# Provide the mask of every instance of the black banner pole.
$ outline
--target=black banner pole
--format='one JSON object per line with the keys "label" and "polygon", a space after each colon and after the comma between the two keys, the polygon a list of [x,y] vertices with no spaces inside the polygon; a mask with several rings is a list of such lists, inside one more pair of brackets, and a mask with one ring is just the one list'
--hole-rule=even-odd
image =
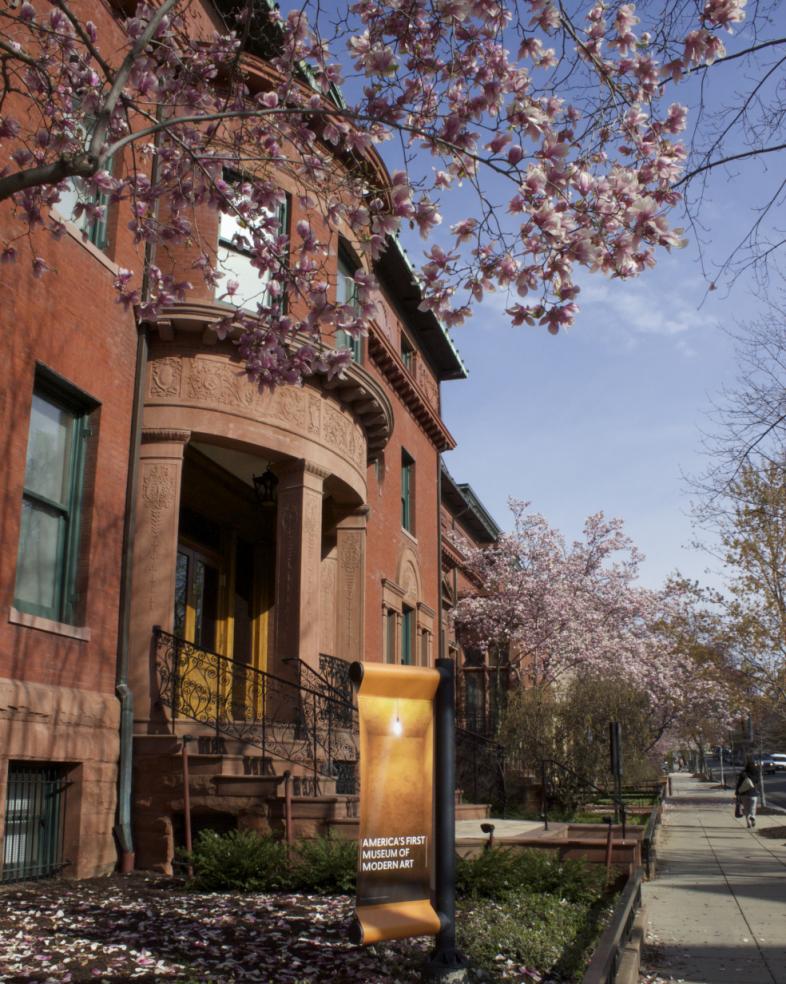
{"label": "black banner pole", "polygon": [[438,658],[435,665],[441,675],[435,705],[435,905],[442,927],[436,938],[436,945],[426,968],[429,977],[458,983],[467,980],[467,959],[456,949],[455,909],[455,700],[453,659]]}

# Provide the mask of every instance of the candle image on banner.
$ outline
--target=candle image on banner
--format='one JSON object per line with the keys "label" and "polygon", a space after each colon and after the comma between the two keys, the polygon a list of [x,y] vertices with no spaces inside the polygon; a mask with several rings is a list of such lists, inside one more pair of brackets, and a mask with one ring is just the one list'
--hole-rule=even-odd
{"label": "candle image on banner", "polygon": [[441,922],[431,903],[433,840],[433,802],[434,698],[439,682],[439,672],[429,669],[357,662],[352,669],[352,678],[357,687],[360,736],[360,800],[356,924],[354,936],[364,944],[407,936],[436,934]]}

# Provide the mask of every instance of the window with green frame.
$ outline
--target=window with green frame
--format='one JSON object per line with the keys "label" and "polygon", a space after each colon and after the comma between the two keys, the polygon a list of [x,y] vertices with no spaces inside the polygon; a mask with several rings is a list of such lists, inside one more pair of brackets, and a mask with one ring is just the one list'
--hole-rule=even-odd
{"label": "window with green frame", "polygon": [[401,657],[400,661],[402,665],[413,665],[414,645],[415,610],[404,605],[402,609],[401,642]]}
{"label": "window with green frame", "polygon": [[15,607],[21,611],[74,625],[77,608],[77,577],[81,508],[86,447],[89,434],[88,415],[93,406],[69,388],[39,374],[33,394],[27,450],[15,590]]}
{"label": "window with green frame", "polygon": [[[268,271],[261,273],[253,264],[254,255],[253,230],[237,213],[230,210],[219,214],[219,229],[217,259],[217,267],[225,275],[216,286],[216,297],[237,307],[256,310],[258,303],[268,306],[274,306],[268,288],[272,273]],[[275,236],[288,236],[290,208],[289,198],[287,195],[275,211]],[[223,178],[236,192],[235,201],[241,206],[244,199],[243,176],[226,170]],[[230,296],[225,296],[228,281],[235,281],[238,285],[236,292]],[[266,228],[261,234],[268,242],[273,240],[274,234]],[[281,300],[281,309],[286,310],[286,297]],[[274,213],[271,209],[269,214],[272,218]]]}
{"label": "window with green frame", "polygon": [[[61,191],[60,198],[55,207],[63,217],[76,224],[90,242],[102,251],[106,250],[108,243],[107,218],[109,203],[109,198],[105,193],[85,190],[86,186],[80,183],[77,187],[77,179],[70,178],[66,181],[68,186],[65,191]],[[97,218],[91,218],[89,214],[83,211],[79,216],[74,215],[77,205],[95,205],[103,207],[103,214]]]}
{"label": "window with green frame", "polygon": [[385,652],[385,663],[395,663],[396,627],[397,614],[395,610],[391,609],[386,609],[385,616],[386,641]]}
{"label": "window with green frame", "polygon": [[[354,279],[354,274],[357,269],[357,264],[353,263],[346,249],[340,247],[337,265],[337,289],[336,300],[338,304],[348,306],[356,313],[358,304],[357,284]],[[359,364],[362,362],[362,339],[339,328],[336,332],[336,348],[350,349],[352,361]]]}
{"label": "window with green frame", "polygon": [[[60,199],[54,206],[62,216],[77,225],[87,240],[104,252],[108,245],[108,228],[107,219],[109,207],[109,196],[104,192],[97,190],[80,179],[70,178],[65,180],[66,189],[60,192]],[[89,213],[80,210],[80,214],[74,215],[78,205],[99,206],[103,209],[100,217],[91,217]],[[81,128],[86,147],[89,140],[89,133],[95,125],[95,119],[89,116]],[[111,157],[103,168],[111,173],[113,169],[113,162]]]}
{"label": "window with green frame", "polygon": [[402,529],[414,534],[414,472],[415,464],[414,459],[402,448],[401,483],[401,517]]}

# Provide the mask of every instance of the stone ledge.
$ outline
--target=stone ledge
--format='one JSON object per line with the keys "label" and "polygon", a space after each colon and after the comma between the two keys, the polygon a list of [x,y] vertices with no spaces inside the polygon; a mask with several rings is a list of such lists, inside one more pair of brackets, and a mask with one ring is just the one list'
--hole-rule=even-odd
{"label": "stone ledge", "polygon": [[79,626],[58,622],[45,617],[27,613],[12,607],[9,610],[8,622],[10,623],[81,641],[90,641],[92,631],[86,626]]}

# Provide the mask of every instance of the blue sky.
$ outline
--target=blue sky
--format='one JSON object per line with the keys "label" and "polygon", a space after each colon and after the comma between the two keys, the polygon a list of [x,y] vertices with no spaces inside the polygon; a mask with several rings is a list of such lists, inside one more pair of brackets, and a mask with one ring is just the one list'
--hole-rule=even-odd
{"label": "blue sky", "polygon": [[[732,288],[708,293],[694,232],[688,231],[689,244],[685,249],[659,253],[657,266],[633,281],[620,282],[588,274],[582,277],[581,312],[574,327],[554,338],[542,328],[512,328],[504,311],[509,302],[502,294],[487,298],[470,322],[452,333],[469,370],[470,379],[443,385],[444,417],[459,445],[445,460],[457,481],[470,483],[502,528],[509,527],[508,496],[527,500],[569,539],[580,535],[585,516],[600,510],[623,519],[628,533],[646,557],[641,568],[641,582],[657,588],[673,570],[718,588],[723,584],[718,560],[692,545],[697,537],[689,518],[691,493],[686,476],[700,474],[708,464],[701,447],[702,432],[713,428],[709,413],[723,386],[733,386],[737,371],[734,344],[724,329],[736,330],[760,310],[751,275],[739,278]],[[700,214],[704,269],[716,271],[752,224],[755,209],[782,180],[782,161],[776,156],[710,172]],[[718,108],[732,98],[748,65],[734,61],[713,70],[704,97],[708,109]],[[695,78],[673,90],[670,96],[695,110],[699,93]],[[421,260],[421,248],[408,242],[414,262]],[[726,37],[730,51],[748,42]],[[746,147],[731,142],[725,149],[730,154]],[[671,223],[681,225],[679,210],[674,210]],[[760,91],[765,104],[771,94]]]}
{"label": "blue sky", "polygon": [[[470,321],[452,333],[470,372],[470,380],[443,385],[443,415],[459,445],[445,460],[457,481],[469,482],[503,529],[509,524],[508,496],[526,499],[569,539],[580,534],[586,515],[599,511],[625,519],[627,531],[646,556],[641,572],[642,583],[655,588],[674,570],[719,587],[716,560],[691,546],[690,493],[685,476],[702,472],[707,464],[701,453],[701,432],[712,426],[707,414],[723,385],[733,385],[736,371],[733,343],[723,328],[736,329],[739,321],[755,317],[758,306],[749,281],[739,280],[729,294],[723,289],[707,294],[695,240],[685,250],[659,254],[658,265],[634,281],[621,282],[590,275],[582,277],[581,312],[574,327],[554,338],[543,328],[513,328],[503,310],[511,301],[503,295],[488,296]],[[705,268],[717,269],[750,226],[757,195],[778,186],[783,168],[776,154],[728,172],[712,171],[701,211]],[[665,97],[689,105],[689,124],[703,98],[711,133],[717,133],[715,112],[760,75],[745,61],[734,60],[711,68],[702,94],[702,73],[692,74]],[[469,187],[443,201],[444,222],[431,239],[450,249],[454,244],[448,226],[477,210]],[[780,36],[778,3],[759,5],[758,39]],[[482,181],[503,222],[511,190],[486,174]],[[753,23],[747,21],[724,39],[730,53],[753,43]],[[758,93],[763,105],[770,104],[784,74],[776,67]],[[405,229],[402,238],[415,267],[423,262],[423,243]],[[389,166],[399,166],[394,140],[380,149]],[[414,170],[431,168],[436,162],[424,154],[412,164]],[[723,150],[729,154],[744,148],[732,134]],[[652,19],[661,17],[658,5],[639,5]],[[354,93],[358,80],[349,78],[344,89]],[[781,49],[763,58],[774,66]],[[677,209],[671,222],[681,224]]]}
{"label": "blue sky", "polygon": [[443,386],[444,416],[459,446],[445,457],[456,480],[469,482],[503,529],[508,523],[507,496],[527,499],[570,539],[580,533],[585,516],[598,510],[625,519],[627,531],[647,557],[642,567],[642,582],[655,588],[674,569],[714,585],[718,578],[704,574],[711,558],[689,546],[693,538],[688,512],[689,494],[682,474],[701,471],[700,428],[707,429],[710,397],[735,376],[733,345],[721,326],[750,310],[750,297],[742,284],[730,297],[714,293],[701,305],[705,286],[689,248],[665,257],[658,266],[635,281],[613,282],[601,277],[587,279],[581,296],[582,312],[574,329],[554,337],[536,328],[512,328],[504,314],[504,297],[494,297],[479,308],[472,322],[452,333],[471,374],[469,380]]}

